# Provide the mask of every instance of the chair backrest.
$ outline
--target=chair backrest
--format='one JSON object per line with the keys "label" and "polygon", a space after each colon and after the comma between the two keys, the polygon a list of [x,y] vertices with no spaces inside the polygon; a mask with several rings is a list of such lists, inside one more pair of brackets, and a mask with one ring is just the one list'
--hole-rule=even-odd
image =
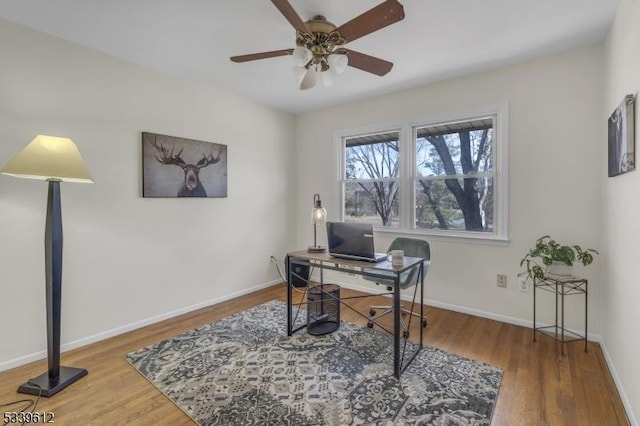
{"label": "chair backrest", "polygon": [[388,251],[395,250],[403,250],[405,256],[422,258],[426,260],[430,260],[430,246],[428,242],[424,240],[412,238],[399,237],[394,239],[389,247]]}
{"label": "chair backrest", "polygon": [[[394,239],[389,247],[389,251],[394,250],[404,250],[404,256],[424,258],[423,271],[426,276],[430,260],[430,246],[428,242],[424,240],[409,238],[399,237]],[[402,273],[400,277],[400,288],[406,288],[413,285],[417,282],[419,268],[414,268]],[[395,277],[396,273],[392,271],[388,271],[387,278],[363,276],[364,280],[372,281],[378,284],[385,285],[390,288],[395,281]],[[370,271],[379,274],[381,273],[375,270]]]}
{"label": "chair backrest", "polygon": [[[395,250],[403,250],[405,256],[422,258],[426,261],[430,261],[430,246],[428,242],[424,240],[412,238],[398,237],[393,240],[389,247],[388,251]],[[405,288],[413,284],[413,283],[418,277],[418,268],[413,268],[408,275],[402,278],[401,287]]]}

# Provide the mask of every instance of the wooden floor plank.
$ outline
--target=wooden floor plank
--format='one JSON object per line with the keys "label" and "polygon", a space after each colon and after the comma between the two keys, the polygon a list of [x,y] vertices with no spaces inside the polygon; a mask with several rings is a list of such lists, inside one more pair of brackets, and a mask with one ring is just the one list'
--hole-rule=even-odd
{"label": "wooden floor plank", "polygon": [[[621,401],[598,344],[590,341],[588,354],[584,352],[582,343],[570,343],[565,346],[565,356],[560,355],[560,346],[548,338],[540,335],[533,343],[531,329],[427,306],[428,325],[424,332],[425,344],[503,368],[504,374],[493,418],[493,425],[629,425]],[[53,397],[40,400],[38,410],[55,412],[55,425],[191,425],[193,421],[125,361],[124,354],[271,300],[286,300],[285,286],[280,284],[266,289],[136,330],[63,354],[61,364],[88,368],[89,375]],[[0,373],[0,404],[30,397],[16,392],[17,386],[47,369],[44,360]],[[388,297],[353,299],[352,306],[366,314],[370,304],[389,304]],[[340,318],[365,326],[366,319],[343,307]],[[411,338],[419,336],[419,323],[412,321]],[[341,289],[342,295],[357,296],[362,293]],[[386,319],[391,327],[391,317]]]}

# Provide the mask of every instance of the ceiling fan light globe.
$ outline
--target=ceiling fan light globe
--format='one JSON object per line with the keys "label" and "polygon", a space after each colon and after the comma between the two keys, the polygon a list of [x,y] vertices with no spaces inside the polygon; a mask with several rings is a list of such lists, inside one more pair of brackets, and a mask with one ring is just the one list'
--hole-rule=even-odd
{"label": "ceiling fan light globe", "polygon": [[308,63],[312,56],[312,54],[309,50],[302,46],[298,46],[293,49],[292,57],[295,65],[303,67]]}
{"label": "ceiling fan light globe", "polygon": [[316,66],[311,66],[307,71],[302,80],[300,84],[300,90],[306,90],[312,88],[316,85],[318,77],[317,76]]}
{"label": "ceiling fan light globe", "polygon": [[322,72],[321,75],[324,88],[325,87],[331,87],[333,84],[337,75],[337,73],[331,69]]}
{"label": "ceiling fan light globe", "polygon": [[297,86],[301,86],[300,85],[304,77],[307,72],[307,69],[303,66],[296,66],[292,68],[291,69],[291,75],[294,79],[296,83]]}
{"label": "ceiling fan light globe", "polygon": [[348,65],[348,59],[347,55],[343,54],[331,54],[328,58],[328,63],[330,67],[336,74],[340,74],[345,71]]}

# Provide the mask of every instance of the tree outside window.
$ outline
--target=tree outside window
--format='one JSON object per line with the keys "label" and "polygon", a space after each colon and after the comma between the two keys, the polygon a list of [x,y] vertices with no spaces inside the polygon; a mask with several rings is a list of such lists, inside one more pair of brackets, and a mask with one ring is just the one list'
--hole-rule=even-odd
{"label": "tree outside window", "polygon": [[[343,221],[371,223],[378,227],[397,229],[406,232],[420,232],[458,235],[470,233],[504,237],[495,231],[507,228],[505,223],[502,227],[496,223],[495,207],[500,183],[496,171],[497,145],[495,130],[498,114],[447,122],[414,126],[404,125],[405,131],[391,130],[363,135],[341,137],[343,160],[343,176],[341,180],[343,199]],[[401,140],[399,135],[408,135],[406,140]]]}
{"label": "tree outside window", "polygon": [[380,226],[391,227],[398,226],[399,178],[399,144],[398,140],[399,132],[388,133],[357,137],[347,138],[345,142],[344,198],[344,211],[345,221],[373,223]]}
{"label": "tree outside window", "polygon": [[493,118],[482,119],[442,125],[420,127],[415,130],[416,168],[415,191],[415,227],[429,229],[493,232]]}

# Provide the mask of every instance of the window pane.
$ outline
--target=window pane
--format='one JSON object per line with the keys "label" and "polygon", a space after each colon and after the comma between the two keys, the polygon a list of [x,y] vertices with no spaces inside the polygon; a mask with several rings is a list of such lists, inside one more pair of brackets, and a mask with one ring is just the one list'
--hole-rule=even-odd
{"label": "window pane", "polygon": [[493,169],[493,122],[491,118],[426,127],[417,129],[416,150],[416,172],[418,177],[453,175],[460,175],[492,173]]}
{"label": "window pane", "polygon": [[343,204],[340,208],[340,219],[349,222],[371,223],[379,229],[384,227],[393,232],[441,235],[449,235],[454,238],[461,237],[502,240],[506,238],[506,218],[499,213],[507,195],[502,192],[501,184],[508,178],[501,175],[503,169],[497,161],[505,162],[502,118],[507,109],[487,107],[475,117],[465,116],[447,121],[415,123],[407,120],[397,122],[388,130],[375,133],[365,133],[359,130],[341,135],[339,141],[340,148],[338,185],[343,197]]}
{"label": "window pane", "polygon": [[363,180],[370,179],[393,178],[399,176],[399,155],[398,132],[390,132],[392,133],[379,134],[367,136],[350,138],[346,139],[345,156],[345,179],[359,179]]}
{"label": "window pane", "polygon": [[416,181],[415,190],[416,209],[415,216],[415,228],[463,231],[493,232],[493,178],[485,178],[449,179],[424,179]]}
{"label": "window pane", "polygon": [[345,201],[344,212],[344,221],[351,222],[371,223],[375,226],[381,226],[396,227],[399,225],[398,216],[398,181],[385,181],[361,182],[347,181],[344,186]]}

